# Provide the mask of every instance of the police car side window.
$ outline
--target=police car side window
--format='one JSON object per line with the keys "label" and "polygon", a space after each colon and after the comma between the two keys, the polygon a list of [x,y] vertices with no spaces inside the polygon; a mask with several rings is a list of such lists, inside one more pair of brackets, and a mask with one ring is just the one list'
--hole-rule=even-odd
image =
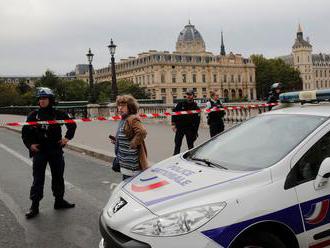
{"label": "police car side window", "polygon": [[324,136],[305,153],[303,157],[299,160],[289,174],[285,185],[285,189],[287,189],[298,185],[315,179],[318,172],[320,166],[322,162],[325,158],[330,157],[330,132]]}

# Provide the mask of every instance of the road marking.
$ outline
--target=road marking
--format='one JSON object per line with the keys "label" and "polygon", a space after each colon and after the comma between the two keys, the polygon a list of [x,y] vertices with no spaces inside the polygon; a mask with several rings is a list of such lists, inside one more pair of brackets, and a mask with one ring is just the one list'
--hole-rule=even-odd
{"label": "road marking", "polygon": [[[15,156],[15,157],[19,159],[31,167],[32,167],[32,160],[25,157],[8,147],[3,144],[0,143],[0,147],[9,153]],[[72,189],[76,187],[70,183],[66,181],[65,182],[65,186],[69,189]],[[51,174],[48,168],[46,170],[46,176],[50,177],[51,179]]]}
{"label": "road marking", "polygon": [[[101,209],[104,207],[104,203],[103,203],[99,201],[94,197],[83,191],[83,190],[67,181],[64,181],[66,188],[66,189],[78,191],[78,192],[83,198],[84,199],[98,208]],[[1,143],[0,144],[0,148],[1,148],[14,156],[23,162],[31,167],[32,167],[32,160],[25,157],[13,150],[5,145]],[[51,178],[51,173],[47,167],[45,175],[50,178]]]}

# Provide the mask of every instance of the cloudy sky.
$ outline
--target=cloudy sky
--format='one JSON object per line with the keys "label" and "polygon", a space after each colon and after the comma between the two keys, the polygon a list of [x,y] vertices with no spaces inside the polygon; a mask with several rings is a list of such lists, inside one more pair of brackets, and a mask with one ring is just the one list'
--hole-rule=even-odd
{"label": "cloudy sky", "polygon": [[103,67],[109,64],[110,57],[106,46],[112,37],[117,46],[116,59],[125,58],[151,49],[163,51],[174,51],[177,37],[190,18],[192,24],[199,30],[205,41],[208,51],[219,54],[220,46],[220,33],[223,29],[227,53],[231,51],[248,56],[252,54],[263,54],[267,57],[289,54],[295,37],[298,23],[302,24],[305,37],[309,35],[315,53],[323,52],[330,53],[330,31],[329,18],[330,0],[324,0],[147,0],[0,0],[0,48],[1,52],[0,65],[0,75],[42,75],[48,68],[58,74],[63,74],[74,69],[75,65],[88,62],[85,55],[89,47],[95,55],[93,64],[95,68]]}

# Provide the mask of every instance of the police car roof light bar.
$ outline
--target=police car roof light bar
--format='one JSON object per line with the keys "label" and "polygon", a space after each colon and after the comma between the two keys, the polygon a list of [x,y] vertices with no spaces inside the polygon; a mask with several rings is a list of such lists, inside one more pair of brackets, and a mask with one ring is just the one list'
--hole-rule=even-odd
{"label": "police car roof light bar", "polygon": [[324,89],[322,90],[305,91],[289,92],[280,94],[279,98],[281,103],[302,103],[300,104],[309,103],[317,103],[321,102],[330,101],[330,89]]}

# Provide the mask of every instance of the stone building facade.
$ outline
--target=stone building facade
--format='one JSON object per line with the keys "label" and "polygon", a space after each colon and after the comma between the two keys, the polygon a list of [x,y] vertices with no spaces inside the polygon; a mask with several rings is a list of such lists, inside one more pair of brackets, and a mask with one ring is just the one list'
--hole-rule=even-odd
{"label": "stone building facade", "polygon": [[310,90],[321,89],[330,87],[330,55],[322,53],[316,54],[312,54],[313,48],[308,37],[305,41],[303,34],[303,31],[300,24],[298,27],[297,36],[294,43],[292,47],[292,51],[291,55],[283,56],[279,58],[283,59],[287,64],[289,64],[293,66],[300,71],[304,90]]}
{"label": "stone building facade", "polygon": [[[221,52],[216,55],[206,51],[205,43],[199,31],[189,22],[179,34],[176,44],[176,51],[171,53],[167,51],[161,51],[151,50],[141,53],[136,57],[130,57],[126,59],[121,59],[116,65],[116,72],[117,80],[127,80],[146,88],[152,99],[161,99],[166,103],[171,103],[176,99],[182,99],[187,88],[192,88],[196,91],[197,98],[208,98],[210,90],[219,90],[221,97],[233,100],[243,99],[254,100],[256,97],[255,66],[249,58],[244,58],[239,54],[230,53],[226,55],[221,33]],[[95,82],[111,81],[111,67],[106,67],[99,69],[95,69]],[[77,75],[78,78],[87,80],[86,75]]]}

